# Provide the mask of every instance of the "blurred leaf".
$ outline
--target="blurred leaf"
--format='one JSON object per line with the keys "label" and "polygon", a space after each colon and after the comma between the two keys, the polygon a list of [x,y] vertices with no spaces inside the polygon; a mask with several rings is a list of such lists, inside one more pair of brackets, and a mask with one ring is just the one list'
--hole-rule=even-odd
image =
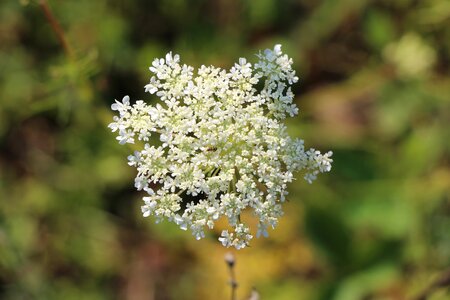
{"label": "blurred leaf", "polygon": [[390,16],[385,12],[381,10],[375,9],[369,9],[367,15],[364,22],[365,30],[365,38],[368,42],[374,49],[378,51],[382,49],[385,45],[393,40],[395,36],[395,28]]}
{"label": "blurred leaf", "polygon": [[352,255],[350,246],[351,238],[351,233],[349,229],[345,224],[341,218],[337,215],[335,210],[311,206],[307,208],[305,216],[305,228],[311,238],[315,243],[326,255],[340,272],[342,272],[348,268]]}
{"label": "blurred leaf", "polygon": [[370,269],[358,274],[358,273],[344,280],[341,286],[338,290],[336,294],[332,299],[339,300],[356,300],[363,299],[370,296],[373,293],[380,289],[388,287],[389,284],[398,277],[398,273],[394,265],[381,265],[375,268]]}
{"label": "blurred leaf", "polygon": [[276,12],[279,6],[276,0],[262,0],[258,1],[247,1],[245,5],[248,5],[247,11],[248,10],[250,24],[255,27],[262,27],[266,26],[271,23],[276,16],[278,16]]}

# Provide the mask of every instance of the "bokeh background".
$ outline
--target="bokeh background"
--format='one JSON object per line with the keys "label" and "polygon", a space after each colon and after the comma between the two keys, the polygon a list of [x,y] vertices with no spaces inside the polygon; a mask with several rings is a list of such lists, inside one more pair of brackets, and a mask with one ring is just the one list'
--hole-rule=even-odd
{"label": "bokeh background", "polygon": [[[141,1],[71,0],[28,1],[0,0],[0,299],[230,299],[228,272],[223,258],[226,251],[217,240],[218,230],[200,242],[170,223],[157,224],[140,216],[141,195],[133,188],[134,169],[127,165],[126,158],[134,149],[118,145],[107,126],[112,119],[111,102],[126,95],[153,103],[158,99],[144,92],[152,60],[170,51],[180,54],[184,62],[196,66],[212,64],[228,68],[241,56],[255,62],[254,53],[279,43],[293,59],[300,81],[295,87],[300,115],[287,121],[291,135],[305,139],[307,146],[335,152],[332,172],[321,176],[312,186],[300,179],[291,184],[289,201],[279,227],[266,239],[253,240],[252,247],[235,252],[239,299],[247,299],[254,286],[262,299],[299,300],[414,299],[444,275],[450,264],[450,177],[449,162],[450,130],[450,0],[341,0],[193,0]],[[430,299],[450,299],[448,288],[429,289]]]}

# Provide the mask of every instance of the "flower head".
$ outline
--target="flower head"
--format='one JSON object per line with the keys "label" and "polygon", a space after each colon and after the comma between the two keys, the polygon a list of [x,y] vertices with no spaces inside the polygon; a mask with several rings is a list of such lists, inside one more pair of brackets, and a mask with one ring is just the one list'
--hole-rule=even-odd
{"label": "flower head", "polygon": [[[197,240],[204,237],[206,228],[211,229],[220,217],[227,217],[232,232],[224,230],[219,240],[226,247],[233,246],[238,249],[246,247],[253,236],[248,225],[239,217],[244,210],[251,210],[259,220],[257,235],[268,236],[267,227],[274,228],[283,212],[281,204],[286,200],[287,184],[294,179],[293,172],[303,171],[305,179],[311,183],[319,173],[331,171],[331,152],[323,154],[314,149],[305,150],[303,140],[289,138],[282,120],[288,116],[295,116],[298,112],[290,86],[298,80],[292,67],[292,59],[281,52],[281,45],[276,45],[272,51],[268,49],[256,56],[260,59],[254,66],[243,57],[228,71],[212,66],[201,66],[194,74],[194,68],[180,63],[180,55],[167,54],[165,58],[155,59],[150,68],[152,76],[145,90],[161,99],[161,103],[151,106],[140,100],[131,105],[128,95],[111,106],[118,114],[109,126],[113,132],[118,132],[117,140],[122,144],[142,141],[143,149],[129,156],[129,165],[137,168],[135,187],[146,192],[142,209],[144,217],[152,216],[158,221],[165,219],[178,224],[183,231],[189,229]],[[202,198],[197,203],[191,202],[183,210],[182,199],[184,194]],[[158,137],[160,143],[155,145],[149,143],[151,135]],[[261,82],[261,89],[256,87]]]}

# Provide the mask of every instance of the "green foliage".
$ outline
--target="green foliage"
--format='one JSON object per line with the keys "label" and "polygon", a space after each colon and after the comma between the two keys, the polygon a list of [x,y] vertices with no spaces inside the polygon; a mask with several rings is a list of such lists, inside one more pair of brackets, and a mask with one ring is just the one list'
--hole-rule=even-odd
{"label": "green foliage", "polygon": [[[197,242],[170,224],[155,225],[140,215],[141,195],[132,188],[134,173],[123,158],[134,150],[117,146],[107,127],[112,118],[111,103],[125,95],[155,101],[143,88],[148,79],[147,68],[153,59],[169,51],[180,53],[185,61],[195,66],[213,64],[228,67],[241,56],[250,57],[256,50],[278,43],[293,57],[300,80],[296,93],[301,116],[289,121],[291,133],[322,149],[334,151],[333,171],[310,186],[300,179],[290,186],[290,206],[278,229],[270,237],[237,254],[237,275],[240,300],[255,286],[264,299],[404,299],[423,292],[450,264],[450,173],[448,168],[450,144],[448,121],[450,117],[450,6],[448,0],[408,1],[318,1],[301,0],[225,1],[187,0],[167,1],[48,1],[51,11],[63,30],[69,49],[64,49],[55,30],[44,14],[40,0],[0,2],[0,299],[228,299],[226,267],[222,259],[223,251],[214,233],[206,240]],[[431,299],[449,299],[448,291],[438,290]]]}

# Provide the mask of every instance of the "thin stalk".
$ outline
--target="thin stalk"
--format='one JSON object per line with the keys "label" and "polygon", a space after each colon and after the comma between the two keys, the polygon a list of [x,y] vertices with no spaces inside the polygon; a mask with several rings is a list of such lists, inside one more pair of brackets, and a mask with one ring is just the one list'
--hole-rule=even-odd
{"label": "thin stalk", "polygon": [[237,298],[237,289],[238,285],[236,279],[234,267],[235,265],[235,258],[233,254],[231,253],[227,253],[225,256],[225,260],[228,266],[230,277],[230,281],[229,281],[231,289],[231,300],[236,300]]}
{"label": "thin stalk", "polygon": [[211,167],[211,168],[206,170],[205,172],[207,177],[211,177],[214,171],[215,171],[215,167]]}
{"label": "thin stalk", "polygon": [[216,168],[212,174],[211,176],[213,176],[211,177],[215,176],[220,172],[220,168]]}
{"label": "thin stalk", "polygon": [[65,34],[60,24],[52,12],[47,0],[40,0],[39,2],[39,6],[40,6],[47,20],[61,45],[69,59],[73,60],[75,56],[74,57],[74,53],[65,36]]}

